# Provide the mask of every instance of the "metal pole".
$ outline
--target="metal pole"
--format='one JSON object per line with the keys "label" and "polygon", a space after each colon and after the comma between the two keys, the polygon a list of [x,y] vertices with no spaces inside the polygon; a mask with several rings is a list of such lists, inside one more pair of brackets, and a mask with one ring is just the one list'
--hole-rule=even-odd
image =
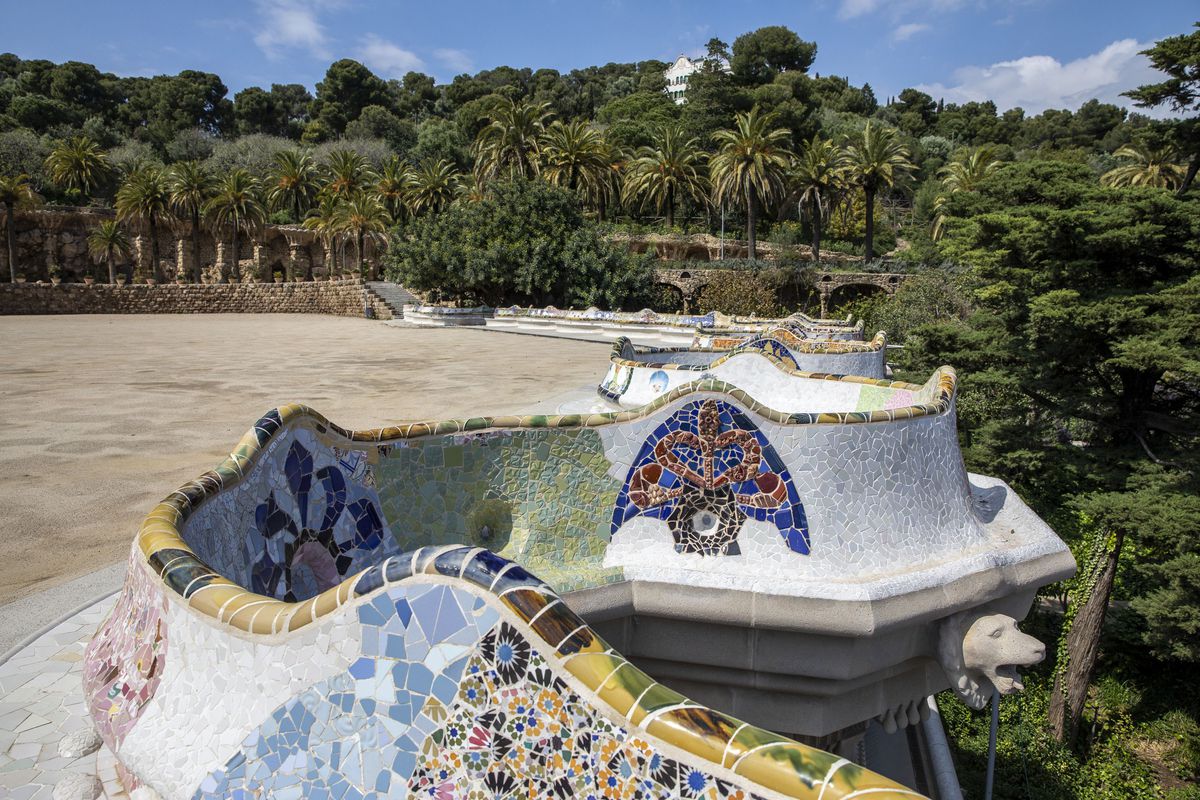
{"label": "metal pole", "polygon": [[992,800],[993,790],[999,714],[1000,692],[994,690],[992,698],[991,721],[989,736],[989,746],[985,789],[984,800]]}

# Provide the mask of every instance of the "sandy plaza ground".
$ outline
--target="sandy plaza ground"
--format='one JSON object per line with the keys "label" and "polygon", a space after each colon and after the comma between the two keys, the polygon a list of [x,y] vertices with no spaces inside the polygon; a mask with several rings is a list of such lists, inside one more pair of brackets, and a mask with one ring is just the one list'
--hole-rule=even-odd
{"label": "sandy plaza ground", "polygon": [[564,391],[598,381],[604,372],[609,345],[478,331],[400,328],[360,319],[307,315],[147,315],[138,316],[50,316],[0,317],[0,494],[0,605],[124,559],[141,520],[159,499],[216,464],[264,411],[286,402],[305,402],[345,428],[377,427],[401,421],[520,411]]}

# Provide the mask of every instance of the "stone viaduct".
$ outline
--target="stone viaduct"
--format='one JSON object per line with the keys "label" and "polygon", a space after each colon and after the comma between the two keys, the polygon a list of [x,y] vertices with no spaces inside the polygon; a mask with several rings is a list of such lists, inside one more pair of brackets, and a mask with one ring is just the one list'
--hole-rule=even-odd
{"label": "stone viaduct", "polygon": [[[826,316],[832,301],[837,293],[851,288],[869,292],[882,291],[893,295],[899,286],[909,275],[902,273],[881,273],[859,272],[821,271],[815,274],[814,290],[819,293],[821,317]],[[690,307],[698,298],[699,291],[712,280],[714,275],[726,270],[700,268],[696,269],[656,269],[657,283],[673,286],[680,291],[686,307]]]}

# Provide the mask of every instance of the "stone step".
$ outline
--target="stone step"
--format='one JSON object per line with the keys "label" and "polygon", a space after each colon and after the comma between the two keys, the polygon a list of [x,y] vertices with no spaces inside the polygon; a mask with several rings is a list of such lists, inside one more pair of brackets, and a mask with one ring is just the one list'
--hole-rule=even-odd
{"label": "stone step", "polygon": [[403,305],[419,301],[401,285],[385,281],[370,281],[365,284],[368,290],[391,309],[395,319],[403,319]]}

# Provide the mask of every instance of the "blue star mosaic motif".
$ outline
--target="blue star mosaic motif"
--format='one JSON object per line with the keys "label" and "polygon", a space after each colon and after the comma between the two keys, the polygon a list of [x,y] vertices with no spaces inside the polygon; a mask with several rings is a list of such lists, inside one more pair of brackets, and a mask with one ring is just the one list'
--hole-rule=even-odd
{"label": "blue star mosaic motif", "polygon": [[361,452],[347,453],[340,462],[318,467],[311,452],[297,440],[291,444],[284,465],[287,493],[273,491],[256,507],[254,530],[246,537],[246,552],[251,563],[250,588],[255,592],[291,602],[309,598],[340,583],[343,579],[379,557],[393,554],[398,548],[388,534],[374,498],[364,495],[358,483],[348,483],[343,470],[354,476],[363,457]]}
{"label": "blue star mosaic motif", "polygon": [[629,520],[641,515],[666,521],[671,531],[677,552],[707,555],[740,555],[737,536],[746,517],[775,525],[791,551],[808,555],[810,544],[805,512],[786,466],[766,437],[741,409],[723,400],[707,399],[691,402],[674,413],[646,439],[620,491],[613,514],[611,531],[613,535]]}

